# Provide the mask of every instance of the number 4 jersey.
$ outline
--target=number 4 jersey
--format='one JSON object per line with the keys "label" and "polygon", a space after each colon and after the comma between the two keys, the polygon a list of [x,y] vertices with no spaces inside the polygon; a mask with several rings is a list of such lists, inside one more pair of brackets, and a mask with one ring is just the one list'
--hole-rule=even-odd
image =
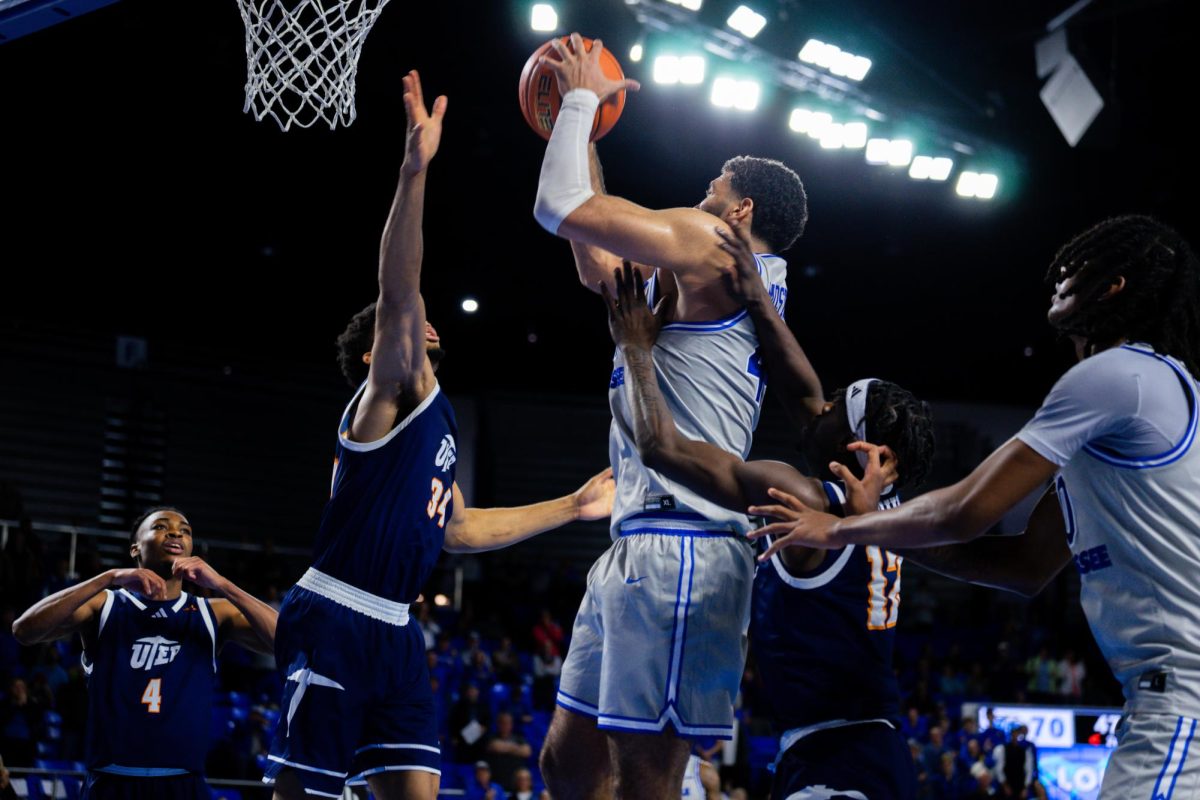
{"label": "number 4 jersey", "polygon": [[89,683],[87,764],[90,770],[129,776],[152,777],[189,773],[202,774],[208,749],[216,667],[216,620],[208,601],[183,593],[175,600],[153,601],[125,589],[107,590],[94,641],[88,642],[82,661]]}

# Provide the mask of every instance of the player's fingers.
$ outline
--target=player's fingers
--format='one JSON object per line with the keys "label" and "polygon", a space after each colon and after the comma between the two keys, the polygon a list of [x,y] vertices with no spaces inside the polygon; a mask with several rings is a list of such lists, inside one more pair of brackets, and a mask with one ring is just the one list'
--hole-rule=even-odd
{"label": "player's fingers", "polygon": [[777,488],[772,487],[768,489],[768,494],[794,510],[799,511],[807,510],[809,508],[795,496]]}
{"label": "player's fingers", "polygon": [[757,562],[764,563],[770,560],[773,555],[785,547],[786,543],[784,539],[774,539],[764,552],[757,557]]}
{"label": "player's fingers", "polygon": [[582,56],[586,54],[586,51],[583,42],[582,36],[578,32],[573,32],[570,36],[570,42],[572,50],[576,56]]}
{"label": "player's fingers", "polygon": [[592,61],[598,62],[603,48],[603,43],[601,39],[594,39],[590,51],[587,52]]}
{"label": "player's fingers", "polygon": [[769,524],[751,531],[746,534],[746,538],[753,541],[769,535],[780,535],[785,534],[791,530],[793,523],[789,522],[778,522]]}
{"label": "player's fingers", "polygon": [[861,483],[858,479],[845,465],[838,462],[830,462],[829,468],[836,478],[843,481],[849,486],[856,486]]}
{"label": "player's fingers", "polygon": [[606,282],[601,281],[601,294],[608,311],[610,319],[615,319],[616,313],[616,304]]}
{"label": "player's fingers", "polygon": [[798,518],[798,512],[785,506],[779,505],[755,505],[749,507],[749,513],[753,515],[770,517],[785,520],[794,520]]}
{"label": "player's fingers", "polygon": [[632,79],[624,79],[621,89],[629,91],[640,91],[641,85],[639,81]]}
{"label": "player's fingers", "polygon": [[414,69],[409,73],[411,78],[414,97],[422,111],[425,107],[423,95],[423,90],[418,71]]}
{"label": "player's fingers", "polygon": [[444,116],[448,105],[448,97],[444,95],[436,97],[433,108],[433,117],[440,122]]}
{"label": "player's fingers", "polygon": [[[566,61],[571,55],[566,43],[558,38],[556,38],[550,41],[551,48],[559,58],[560,62]],[[548,53],[542,57],[547,60]]]}

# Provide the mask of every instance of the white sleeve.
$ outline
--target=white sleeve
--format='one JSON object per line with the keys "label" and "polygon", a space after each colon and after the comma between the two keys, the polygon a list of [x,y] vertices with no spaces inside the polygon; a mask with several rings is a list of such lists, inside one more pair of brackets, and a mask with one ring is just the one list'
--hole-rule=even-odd
{"label": "white sleeve", "polygon": [[543,160],[533,214],[542,227],[555,235],[564,218],[594,195],[591,185],[587,147],[595,115],[599,102],[598,96],[591,90],[575,89],[568,92],[563,98]]}
{"label": "white sleeve", "polygon": [[1128,425],[1139,411],[1140,393],[1138,376],[1114,367],[1119,366],[1119,361],[1103,353],[1084,360],[1073,367],[1059,379],[1034,417],[1015,437],[1061,468],[1086,444]]}

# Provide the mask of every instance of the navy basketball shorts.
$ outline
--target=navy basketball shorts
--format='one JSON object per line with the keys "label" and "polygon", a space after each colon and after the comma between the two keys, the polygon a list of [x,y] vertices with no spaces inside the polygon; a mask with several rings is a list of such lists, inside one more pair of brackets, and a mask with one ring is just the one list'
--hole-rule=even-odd
{"label": "navy basketball shorts", "polygon": [[[303,587],[313,571],[287,593],[280,611],[276,635],[276,659],[285,681],[280,718],[263,781],[270,784],[282,770],[291,768],[309,796],[341,797],[344,784],[387,771],[415,770],[440,775],[440,756],[434,703],[426,662],[423,636],[416,622],[407,622],[385,621],[387,610],[373,618],[362,611],[373,611],[381,604],[400,606],[338,582],[341,588],[328,592],[330,578],[320,575],[322,594]],[[357,610],[342,603],[356,603]]]}
{"label": "navy basketball shorts", "polygon": [[913,800],[916,796],[916,781],[910,750],[902,734],[884,723],[870,722],[814,732],[796,742],[778,759],[770,800],[787,800],[791,798],[843,798],[847,800]]}

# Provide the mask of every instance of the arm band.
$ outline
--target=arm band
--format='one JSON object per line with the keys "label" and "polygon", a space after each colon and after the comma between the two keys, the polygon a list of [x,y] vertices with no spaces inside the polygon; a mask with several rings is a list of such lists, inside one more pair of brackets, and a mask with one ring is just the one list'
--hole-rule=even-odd
{"label": "arm band", "polygon": [[548,231],[556,234],[563,220],[572,212],[594,195],[590,179],[587,148],[594,117],[599,104],[598,96],[590,90],[576,88],[564,96],[544,157],[533,214],[539,224]]}

